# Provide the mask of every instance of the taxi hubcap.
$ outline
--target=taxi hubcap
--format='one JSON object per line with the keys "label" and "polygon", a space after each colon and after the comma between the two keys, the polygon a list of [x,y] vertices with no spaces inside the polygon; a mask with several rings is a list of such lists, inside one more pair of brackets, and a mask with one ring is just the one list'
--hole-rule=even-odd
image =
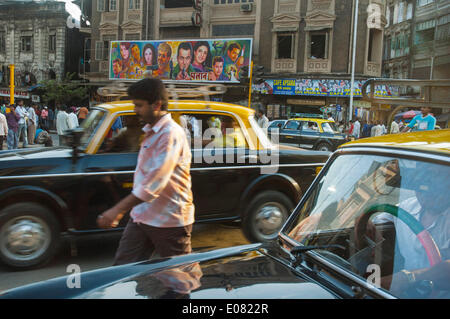
{"label": "taxi hubcap", "polygon": [[256,227],[261,236],[265,239],[272,239],[276,237],[285,220],[284,215],[284,207],[278,203],[274,202],[269,202],[271,203],[267,203],[259,209],[256,215]]}
{"label": "taxi hubcap", "polygon": [[51,238],[50,234],[50,230],[47,224],[40,218],[33,216],[20,216],[9,221],[4,225],[0,231],[0,234],[3,234],[0,243],[0,249],[3,255],[11,259],[18,260],[30,260],[43,254],[49,246]]}

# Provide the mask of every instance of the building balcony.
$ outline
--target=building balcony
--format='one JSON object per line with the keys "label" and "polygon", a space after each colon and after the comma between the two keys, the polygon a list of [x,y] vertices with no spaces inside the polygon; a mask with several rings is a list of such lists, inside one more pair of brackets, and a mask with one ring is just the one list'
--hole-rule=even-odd
{"label": "building balcony", "polygon": [[160,26],[163,27],[192,26],[192,17],[194,10],[191,6],[186,8],[169,8],[161,9],[160,14]]}
{"label": "building balcony", "polygon": [[365,74],[369,76],[378,77],[382,76],[381,75],[381,64],[376,62],[367,62],[365,70]]}
{"label": "building balcony", "polygon": [[328,59],[306,59],[306,63],[305,70],[306,73],[330,73],[331,71],[331,61]]}
{"label": "building balcony", "polygon": [[295,59],[276,59],[274,60],[273,69],[272,73],[296,73],[297,67],[297,63]]}

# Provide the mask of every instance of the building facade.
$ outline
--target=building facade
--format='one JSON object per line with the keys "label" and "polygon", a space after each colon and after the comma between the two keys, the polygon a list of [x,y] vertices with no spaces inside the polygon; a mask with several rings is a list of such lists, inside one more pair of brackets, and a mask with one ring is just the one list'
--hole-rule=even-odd
{"label": "building facade", "polygon": [[[61,79],[68,72],[74,72],[78,74],[79,68],[79,58],[83,51],[78,48],[81,36],[78,29],[68,27],[69,14],[65,8],[65,3],[54,1],[5,1],[0,4],[0,54],[1,88],[2,102],[9,103],[10,67],[12,63],[15,67],[15,96],[30,101],[32,97],[31,90],[41,81],[49,79]],[[70,50],[67,49],[70,43]]]}
{"label": "building facade", "polygon": [[[252,59],[255,64],[264,66],[264,79],[269,83],[302,83],[315,91],[284,90],[283,94],[277,90],[265,90],[257,86],[252,95],[253,100],[272,107],[271,118],[284,117],[296,112],[319,112],[322,107],[336,113],[340,118],[344,117],[349,100],[355,1],[340,0],[195,0],[90,0],[86,2],[91,9],[90,70],[86,75],[90,80],[99,83],[107,81],[109,69],[109,45],[111,40],[156,40],[234,38],[253,38]],[[387,22],[385,16],[385,0],[360,0],[358,15],[356,70],[357,89],[364,79],[375,77],[380,77],[382,73],[383,31]],[[223,99],[229,99],[233,102],[246,100],[249,92],[243,86],[230,85],[229,94]],[[372,106],[355,98],[355,108],[370,110]],[[312,85],[320,86],[321,94],[317,94]]]}

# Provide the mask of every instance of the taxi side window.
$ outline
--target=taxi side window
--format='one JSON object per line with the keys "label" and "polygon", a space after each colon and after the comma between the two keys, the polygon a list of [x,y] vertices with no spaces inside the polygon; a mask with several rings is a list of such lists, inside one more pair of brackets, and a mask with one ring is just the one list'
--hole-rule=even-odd
{"label": "taxi side window", "polygon": [[294,130],[299,129],[299,123],[296,121],[288,121],[285,126],[284,129],[289,129]]}
{"label": "taxi side window", "polygon": [[134,115],[123,115],[116,118],[107,136],[104,141],[100,150],[101,153],[119,153],[138,152],[143,135],[142,129],[143,125],[139,120],[138,116]]}
{"label": "taxi side window", "polygon": [[303,131],[314,132],[318,132],[319,130],[318,124],[315,122],[311,121],[305,122],[307,121],[303,122],[302,123],[302,129]]}
{"label": "taxi side window", "polygon": [[243,133],[238,122],[233,117],[226,115],[204,114],[195,114],[183,113],[179,118],[179,124],[184,128],[192,149],[209,148],[247,148],[247,143]]}

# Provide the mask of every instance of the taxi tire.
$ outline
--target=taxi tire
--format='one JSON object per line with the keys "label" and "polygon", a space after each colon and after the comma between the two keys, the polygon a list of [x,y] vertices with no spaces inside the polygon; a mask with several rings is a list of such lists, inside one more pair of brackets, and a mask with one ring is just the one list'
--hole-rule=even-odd
{"label": "taxi tire", "polygon": [[327,143],[322,143],[324,142],[320,143],[319,143],[316,148],[316,150],[321,150],[321,148],[325,148],[327,149],[322,151],[329,151],[331,152],[332,151],[332,147]]}
{"label": "taxi tire", "polygon": [[[37,203],[29,202],[23,202],[10,205],[0,211],[0,261],[11,268],[19,270],[34,269],[43,266],[49,262],[58,250],[61,241],[60,234],[60,226],[58,221],[52,212],[48,208]],[[2,250],[4,244],[1,240],[5,240],[2,233],[2,229],[9,221],[22,216],[30,216],[30,221],[37,221],[48,230],[49,236],[50,236],[48,246],[39,254],[35,257],[30,259],[14,259],[6,255]]]}
{"label": "taxi tire", "polygon": [[256,224],[257,215],[259,214],[259,208],[263,207],[266,204],[275,203],[279,206],[283,221],[281,223],[280,229],[284,224],[289,215],[293,212],[294,206],[291,200],[283,193],[276,191],[264,191],[257,194],[250,202],[242,219],[242,230],[245,236],[249,241],[254,243],[261,242],[269,242],[275,240],[277,237],[278,231],[274,234],[273,238],[268,239],[261,234],[258,230]]}

